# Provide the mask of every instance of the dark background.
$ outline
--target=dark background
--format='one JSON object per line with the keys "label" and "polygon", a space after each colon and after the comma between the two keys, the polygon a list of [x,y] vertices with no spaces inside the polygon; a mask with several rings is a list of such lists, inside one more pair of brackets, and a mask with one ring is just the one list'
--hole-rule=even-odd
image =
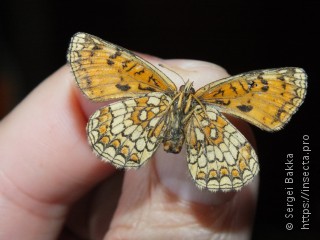
{"label": "dark background", "polygon": [[[0,118],[9,111],[46,77],[66,62],[66,52],[71,36],[79,30],[95,35],[124,47],[164,58],[184,58],[208,61],[223,66],[231,75],[251,70],[289,66],[304,67],[309,77],[307,98],[300,109],[285,129],[276,133],[266,133],[254,127],[258,145],[258,153],[261,165],[261,173],[260,192],[252,239],[320,239],[319,229],[320,199],[317,195],[319,190],[319,142],[318,138],[319,110],[319,60],[320,28],[320,5],[318,1],[269,2],[241,3],[235,1],[193,0],[162,1],[158,0],[132,1],[53,1],[35,0],[31,1],[3,0],[0,4]],[[300,231],[302,219],[302,200],[300,196],[302,181],[303,135],[309,135],[310,157],[310,230]],[[286,194],[284,180],[286,176],[285,165],[287,153],[294,153],[294,218],[289,220],[294,224],[294,230],[285,231],[285,224],[289,221],[283,216],[286,212]]]}

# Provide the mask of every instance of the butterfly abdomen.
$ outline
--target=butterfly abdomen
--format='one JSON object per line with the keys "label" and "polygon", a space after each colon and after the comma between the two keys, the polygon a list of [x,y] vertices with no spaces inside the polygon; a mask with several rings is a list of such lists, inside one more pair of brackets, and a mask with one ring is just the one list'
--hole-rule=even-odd
{"label": "butterfly abdomen", "polygon": [[170,117],[169,122],[168,120],[169,125],[167,129],[166,134],[163,141],[164,146],[164,150],[171,153],[179,153],[181,150],[185,140],[185,136],[184,134],[182,120],[184,116],[183,112],[183,108],[180,107],[178,103],[178,99],[176,99],[176,100],[172,105],[170,110],[169,119]]}
{"label": "butterfly abdomen", "polygon": [[185,141],[184,125],[184,120],[190,109],[191,100],[190,96],[195,92],[192,86],[192,82],[187,82],[186,85],[181,86],[179,92],[173,97],[173,101],[170,108],[169,121],[170,126],[168,126],[166,134],[163,141],[164,146],[164,150],[171,153],[178,153],[180,152]]}
{"label": "butterfly abdomen", "polygon": [[184,143],[185,139],[184,133],[180,123],[177,121],[175,122],[171,122],[171,124],[163,141],[164,146],[164,150],[171,153],[180,153],[181,150]]}

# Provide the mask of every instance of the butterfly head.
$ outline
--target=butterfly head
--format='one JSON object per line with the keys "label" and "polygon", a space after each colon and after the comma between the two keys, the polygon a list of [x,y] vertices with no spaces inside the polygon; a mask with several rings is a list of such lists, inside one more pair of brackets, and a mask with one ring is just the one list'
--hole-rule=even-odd
{"label": "butterfly head", "polygon": [[188,80],[189,81],[185,82],[187,83],[179,87],[181,88],[178,90],[186,95],[193,94],[195,93],[195,91],[193,87],[193,82]]}

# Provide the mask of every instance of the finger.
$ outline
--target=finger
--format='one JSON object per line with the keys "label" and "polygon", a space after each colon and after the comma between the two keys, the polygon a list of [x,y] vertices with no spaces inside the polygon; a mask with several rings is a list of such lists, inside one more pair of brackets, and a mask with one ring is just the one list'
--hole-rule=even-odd
{"label": "finger", "polygon": [[59,234],[59,229],[63,223],[69,205],[81,196],[99,181],[114,171],[113,167],[102,163],[96,159],[87,143],[87,138],[85,132],[85,127],[87,119],[79,103],[79,95],[75,94],[75,88],[74,79],[68,67],[63,67],[43,82],[7,116],[0,122],[0,196],[1,214],[0,223],[2,237],[9,235],[11,239],[27,239],[26,235],[31,239],[41,239],[45,235]]}
{"label": "finger", "polygon": [[[248,238],[255,208],[257,189],[257,180],[253,182],[238,192],[228,193],[212,193],[200,190],[195,187],[188,173],[186,155],[183,148],[182,153],[176,155],[165,153],[161,147],[147,165],[140,169],[126,171],[122,195],[109,232],[107,236],[111,239],[116,236],[121,238],[142,239],[168,239],[172,238],[191,239],[209,239],[214,234],[231,237],[230,239]],[[170,71],[172,69],[184,78],[195,82],[196,89],[204,84],[227,76],[226,72],[221,68],[215,65],[196,61],[178,60],[163,61],[153,58],[148,60],[156,64],[160,61],[168,65],[170,70],[164,72],[177,83],[182,80],[176,74]],[[248,125],[238,120],[231,120],[253,144],[252,133]],[[180,67],[189,69],[186,71]]]}

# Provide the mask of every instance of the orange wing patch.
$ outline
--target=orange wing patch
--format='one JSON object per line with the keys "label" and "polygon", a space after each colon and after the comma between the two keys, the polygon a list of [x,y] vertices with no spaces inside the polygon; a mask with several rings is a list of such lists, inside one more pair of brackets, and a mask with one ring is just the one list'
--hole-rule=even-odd
{"label": "orange wing patch", "polygon": [[171,92],[176,91],[176,86],[167,76],[152,65],[134,54],[133,52],[104,41],[101,39],[85,33],[77,33],[72,37],[68,52],[67,59],[70,64],[78,84],[80,88],[89,99],[96,101],[105,101],[109,99],[129,97],[136,97],[151,92]]}

